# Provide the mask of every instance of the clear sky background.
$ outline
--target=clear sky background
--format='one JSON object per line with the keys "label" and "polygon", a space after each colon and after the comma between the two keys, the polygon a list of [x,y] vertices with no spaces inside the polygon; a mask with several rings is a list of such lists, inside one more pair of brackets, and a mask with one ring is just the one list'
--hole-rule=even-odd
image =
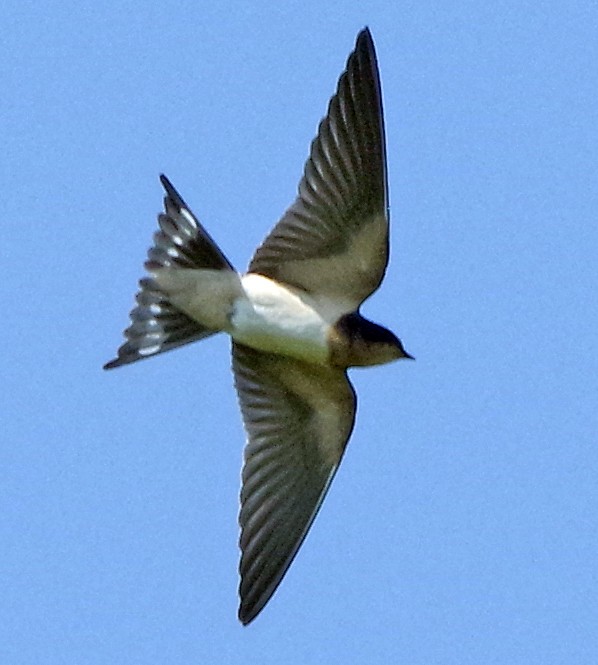
{"label": "clear sky background", "polygon": [[[598,660],[598,7],[595,2],[182,2],[32,2],[7,0],[1,17],[0,115],[3,240],[1,246],[2,353],[0,472],[0,661],[3,665],[224,664],[595,664]],[[294,197],[308,147],[357,34],[366,23],[372,30],[380,62],[386,118],[392,227],[390,268],[381,290],[365,305],[363,314],[394,329],[417,360],[350,373],[359,396],[357,425],[339,474],[309,537],[277,594],[255,623],[244,629],[237,621],[237,515],[240,466],[244,436],[229,370],[228,340],[222,336],[108,374],[100,369],[119,346],[163,197],[157,174],[166,173],[235,265],[244,270],[251,253]]]}

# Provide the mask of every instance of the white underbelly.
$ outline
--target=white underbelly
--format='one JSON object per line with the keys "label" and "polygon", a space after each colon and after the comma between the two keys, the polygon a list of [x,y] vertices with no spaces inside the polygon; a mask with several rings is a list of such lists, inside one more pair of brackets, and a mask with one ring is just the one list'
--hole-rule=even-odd
{"label": "white underbelly", "polygon": [[262,351],[291,356],[311,362],[324,363],[328,360],[327,336],[328,324],[315,309],[307,296],[285,287],[270,279],[256,274],[248,274],[241,278],[244,295],[235,300],[230,320],[231,327],[230,334],[237,341]]}

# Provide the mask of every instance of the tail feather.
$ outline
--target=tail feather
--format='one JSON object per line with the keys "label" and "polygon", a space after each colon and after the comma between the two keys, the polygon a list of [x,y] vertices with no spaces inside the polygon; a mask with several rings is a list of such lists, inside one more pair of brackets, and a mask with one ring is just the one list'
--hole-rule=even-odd
{"label": "tail feather", "polygon": [[159,214],[158,219],[160,230],[154,236],[155,247],[150,249],[145,267],[149,270],[162,267],[173,267],[234,270],[233,266],[197,219],[166,177],[161,174],[160,179],[166,191],[164,201],[165,213]]}
{"label": "tail feather", "polygon": [[[202,325],[176,307],[170,300],[167,294],[153,277],[146,277],[139,280],[140,289],[136,296],[136,305],[130,313],[131,325],[123,332],[127,341],[118,349],[117,357],[103,367],[109,369],[137,361],[220,332]],[[232,265],[193,214],[167,178],[162,175],[160,179],[166,191],[164,202],[165,212],[158,216],[160,230],[154,234],[154,246],[149,249],[145,267],[152,274],[164,269],[205,269],[233,271]]]}

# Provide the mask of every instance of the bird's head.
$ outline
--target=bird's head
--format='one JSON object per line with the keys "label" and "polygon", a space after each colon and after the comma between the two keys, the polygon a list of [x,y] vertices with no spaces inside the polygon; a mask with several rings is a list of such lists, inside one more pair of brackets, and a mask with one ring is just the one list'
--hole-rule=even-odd
{"label": "bird's head", "polygon": [[400,339],[392,332],[386,328],[364,318],[358,313],[352,313],[341,318],[334,327],[334,331],[336,340],[333,346],[333,363],[347,366],[365,366],[383,364],[403,358],[408,359],[414,359],[405,349]]}

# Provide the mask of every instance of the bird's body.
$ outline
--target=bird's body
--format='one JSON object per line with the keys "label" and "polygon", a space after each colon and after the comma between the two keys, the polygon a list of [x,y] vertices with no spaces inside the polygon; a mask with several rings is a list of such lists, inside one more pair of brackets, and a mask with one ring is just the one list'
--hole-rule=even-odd
{"label": "bird's body", "polygon": [[286,286],[259,274],[249,273],[241,278],[244,296],[235,301],[231,317],[231,336],[237,342],[268,353],[276,353],[312,363],[327,364],[329,351],[327,333],[332,322],[308,294],[298,289]]}
{"label": "bird's body", "polygon": [[342,457],[354,424],[356,397],[346,373],[347,367],[373,365],[408,357],[399,339],[386,329],[363,318],[358,307],[381,283],[388,260],[388,219],[385,148],[379,76],[370,32],[362,30],[312,145],[297,199],[255,253],[247,273],[238,274],[164,175],[165,212],[158,217],[160,227],[145,264],[150,276],[143,278],[124,343],[106,369],[130,363],[224,331],[232,338],[233,373],[248,438],[242,477],[241,510],[240,620],[247,624],[262,610],[284,576],[314,519]]}
{"label": "bird's body", "polygon": [[240,275],[231,271],[199,270],[172,271],[163,275],[157,274],[156,280],[160,287],[169,297],[171,302],[192,319],[211,329],[227,332],[235,341],[263,351],[288,355],[311,362],[322,363],[327,362],[327,329],[334,321],[318,310],[318,304],[306,293],[255,273]]}

